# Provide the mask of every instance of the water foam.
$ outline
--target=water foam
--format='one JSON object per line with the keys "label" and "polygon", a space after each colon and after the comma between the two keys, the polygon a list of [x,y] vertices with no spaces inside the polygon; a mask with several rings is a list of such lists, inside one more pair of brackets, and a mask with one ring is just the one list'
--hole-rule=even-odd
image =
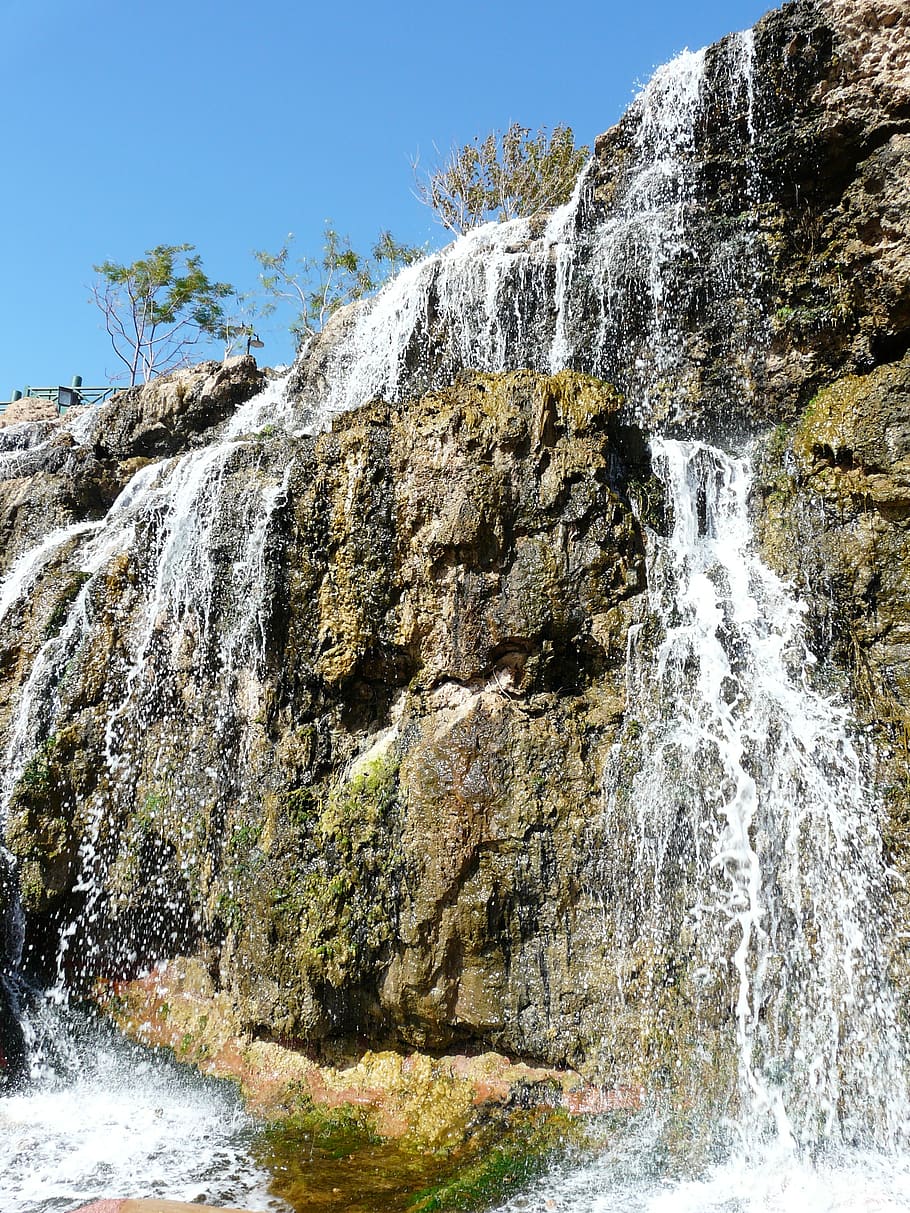
{"label": "water foam", "polygon": [[39,1031],[52,1043],[53,1057],[34,1053],[32,1083],[27,1090],[0,1098],[0,1205],[5,1213],[64,1213],[96,1199],[118,1195],[135,1199],[156,1197],[285,1213],[288,1206],[268,1194],[268,1176],[251,1161],[250,1145],[257,1126],[241,1108],[237,1094],[225,1084],[212,1083],[56,1009],[41,1009]]}

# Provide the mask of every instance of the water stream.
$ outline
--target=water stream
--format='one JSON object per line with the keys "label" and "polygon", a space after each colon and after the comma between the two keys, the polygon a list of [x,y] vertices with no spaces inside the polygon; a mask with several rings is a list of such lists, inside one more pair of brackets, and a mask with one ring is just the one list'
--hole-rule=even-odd
{"label": "water stream", "polygon": [[[801,604],[756,553],[749,519],[750,461],[698,442],[655,440],[652,451],[673,512],[669,536],[651,535],[648,605],[629,645],[629,720],[605,782],[605,813],[636,834],[636,876],[631,901],[619,913],[633,941],[646,940],[657,956],[683,949],[692,972],[691,1023],[705,1037],[720,1024],[726,1054],[735,1058],[736,1095],[718,1115],[703,1081],[702,1142],[700,1162],[667,1144],[692,1109],[648,1113],[596,1166],[554,1177],[543,1193],[562,1207],[585,1210],[690,1210],[905,1209],[910,1198],[908,1046],[885,966],[888,892],[879,828],[880,811],[861,737],[843,705],[814,689],[816,661],[804,641]],[[698,1068],[681,1039],[679,1057]],[[630,749],[638,770],[627,785]]]}
{"label": "water stream", "polygon": [[236,1092],[129,1043],[66,1009],[44,1002],[30,1018],[31,1072],[27,1088],[0,1098],[0,1205],[5,1213],[63,1213],[103,1196],[127,1193],[134,1198],[160,1196],[191,1202],[238,1205],[271,1213],[287,1213],[284,1203],[268,1194],[270,1177],[253,1162],[250,1149],[258,1126],[242,1109]]}

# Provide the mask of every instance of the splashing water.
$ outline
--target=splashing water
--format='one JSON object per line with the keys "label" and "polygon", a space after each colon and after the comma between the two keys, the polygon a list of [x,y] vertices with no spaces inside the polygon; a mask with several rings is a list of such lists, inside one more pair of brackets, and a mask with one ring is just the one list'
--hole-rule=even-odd
{"label": "splashing water", "polygon": [[[42,1007],[33,1026],[32,1083],[27,1090],[0,1098],[0,1207],[7,1213],[63,1213],[110,1194],[236,1205],[283,1213],[284,1203],[268,1195],[268,1177],[250,1159],[250,1145],[256,1128],[229,1087],[202,1079],[55,1008]],[[35,1036],[47,1049],[36,1048]]]}
{"label": "splashing water", "polygon": [[[830,1141],[891,1146],[902,1142],[910,1121],[906,1094],[906,1061],[895,1002],[883,965],[882,908],[887,905],[877,806],[845,710],[812,689],[813,657],[802,640],[801,607],[753,551],[747,506],[750,483],[748,463],[700,443],[655,442],[655,459],[675,512],[670,539],[656,542],[649,603],[664,634],[647,669],[633,655],[634,710],[646,721],[639,744],[643,767],[634,781],[641,873],[660,907],[662,860],[681,815],[696,856],[695,896],[688,910],[707,968],[731,964],[735,975],[735,1023],[743,1104],[756,1132],[766,1120],[794,1144],[818,1146]],[[659,702],[660,714],[647,718],[646,703]]]}
{"label": "splashing water", "polygon": [[[165,731],[187,721],[187,703],[172,705],[159,692],[171,682],[160,643],[165,620],[171,637],[190,637],[188,675],[217,686],[215,727],[229,734],[231,713],[249,710],[250,684],[265,661],[264,609],[272,590],[264,562],[271,521],[285,499],[292,463],[283,459],[274,472],[260,466],[262,449],[237,439],[140,469],[121,493],[104,520],[58,530],[14,564],[0,586],[0,605],[4,614],[27,598],[42,570],[52,565],[76,571],[84,580],[59,629],[37,650],[10,725],[0,806],[4,820],[20,777],[51,737],[67,697],[73,664],[86,660],[100,611],[109,610],[105,585],[127,558],[142,589],[143,610],[125,613],[121,666],[108,672],[120,695],[111,702],[106,721],[107,773],[87,812],[74,890],[83,902],[61,931],[57,962],[58,984],[47,1003],[24,997],[23,1024],[31,1062],[30,1087],[0,1099],[0,1205],[5,1213],[39,1213],[76,1208],[95,1197],[117,1194],[196,1200],[274,1210],[286,1207],[267,1195],[268,1178],[251,1159],[254,1126],[232,1095],[84,1024],[74,1025],[66,1008],[69,978],[139,958],[113,936],[106,915],[117,842],[105,836],[107,820],[138,791],[140,776],[134,761],[144,732],[163,719]],[[8,910],[7,951],[13,967],[22,960],[22,913],[16,901]],[[147,901],[142,911],[164,948],[170,893],[161,889],[161,911]],[[226,540],[234,554],[226,575],[212,563],[225,515],[234,525]],[[225,500],[227,476],[241,468],[241,492]],[[248,433],[257,419],[254,405],[237,423],[238,433]],[[9,868],[13,860],[5,851],[0,860]],[[77,938],[81,954],[70,955]]]}
{"label": "splashing water", "polygon": [[530,1195],[519,1197],[500,1206],[495,1213],[525,1213],[528,1209],[559,1213],[861,1213],[903,1213],[910,1205],[910,1165],[906,1158],[885,1157],[877,1153],[855,1150],[838,1159],[822,1160],[812,1167],[790,1151],[768,1149],[761,1160],[740,1155],[708,1166],[699,1178],[676,1178],[668,1168],[666,1146],[661,1133],[662,1125],[646,1122],[625,1134],[591,1166],[555,1172]]}
{"label": "splashing water", "polygon": [[[802,608],[784,583],[764,565],[754,548],[749,520],[750,462],[702,443],[657,439],[651,451],[673,515],[668,537],[651,534],[648,611],[630,638],[628,720],[604,784],[611,836],[632,832],[635,870],[627,901],[609,906],[617,924],[617,954],[646,941],[650,956],[682,958],[695,979],[687,989],[693,1034],[703,1040],[720,1031],[725,1052],[735,1059],[736,1101],[710,1109],[710,1058],[680,1037],[672,1048],[696,1076],[679,1089],[702,1091],[701,1125],[684,1131],[696,1139],[707,1131],[709,1146],[698,1177],[674,1179],[666,1146],[691,1113],[647,1114],[592,1167],[555,1175],[537,1196],[572,1210],[790,1211],[906,1208],[910,1193],[908,1053],[885,963],[888,900],[874,792],[864,774],[864,754],[846,710],[813,688],[815,660],[803,641]],[[690,1156],[676,1145],[678,1171],[699,1163]],[[614,897],[622,882],[607,871]]]}

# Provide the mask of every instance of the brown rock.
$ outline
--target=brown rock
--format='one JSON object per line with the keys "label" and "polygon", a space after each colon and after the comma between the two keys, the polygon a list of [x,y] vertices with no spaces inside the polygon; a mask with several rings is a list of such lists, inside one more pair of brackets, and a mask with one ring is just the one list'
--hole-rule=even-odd
{"label": "brown rock", "polygon": [[260,390],[266,380],[251,355],[238,355],[219,362],[210,361],[172,372],[141,386],[125,389],[100,407],[94,430],[95,453],[102,458],[158,457],[172,454],[189,446],[203,433],[226,418],[240,404]]}
{"label": "brown rock", "polygon": [[23,397],[16,401],[12,401],[4,412],[0,416],[0,428],[22,423],[22,422],[55,421],[59,420],[58,410],[56,404],[50,401],[28,397]]}

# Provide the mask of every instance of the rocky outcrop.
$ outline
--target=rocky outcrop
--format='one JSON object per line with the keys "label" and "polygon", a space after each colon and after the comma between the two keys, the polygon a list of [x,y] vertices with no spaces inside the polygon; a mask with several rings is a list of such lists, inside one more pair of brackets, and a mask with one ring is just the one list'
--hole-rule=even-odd
{"label": "rocky outcrop", "polygon": [[114,468],[83,447],[77,447],[68,431],[56,429],[47,440],[21,450],[11,449],[0,456],[0,569],[8,571],[17,558],[32,549],[53,530],[67,528],[77,523],[104,517],[123,485]]}
{"label": "rocky outcrop", "polygon": [[[218,426],[262,381],[251,358],[194,368],[111,400],[81,437],[56,425],[3,452],[0,521],[8,563],[59,526],[27,593],[10,600],[0,654],[0,717],[11,755],[6,842],[18,861],[32,970],[64,972],[83,991],[100,975],[123,979],[158,958],[190,955],[230,1013],[234,1037],[252,1042],[276,1036],[295,1046],[496,1049],[613,1078],[675,1082],[666,1058],[713,1057],[731,1021],[729,990],[695,978],[688,907],[679,905],[677,938],[658,944],[615,921],[637,860],[628,794],[607,826],[601,810],[605,769],[630,787],[636,721],[625,719],[628,642],[646,586],[645,525],[664,527],[664,505],[651,473],[642,421],[734,441],[757,436],[765,452],[755,506],[768,560],[798,579],[809,606],[820,677],[865,700],[889,764],[890,846],[896,867],[910,869],[905,773],[910,622],[906,617],[910,311],[906,190],[910,127],[905,76],[909,17],[902,4],[797,1],[764,18],[751,39],[729,39],[707,52],[704,105],[686,109],[685,75],[670,81],[694,142],[675,144],[679,224],[653,242],[654,260],[633,257],[642,235],[628,185],[642,176],[640,125],[648,100],[601,140],[567,229],[540,218],[473,239],[492,276],[473,272],[468,254],[433,259],[417,293],[393,317],[376,359],[398,358],[388,399],[365,374],[352,407],[328,424],[320,409],[341,363],[354,365],[362,307],[339,314],[299,362],[288,387],[294,421],[219,443]],[[469,303],[505,291],[510,306],[490,315],[483,350],[458,305],[460,284]],[[571,305],[554,321],[569,278],[564,252],[578,236]],[[563,338],[576,370],[546,373],[555,340]],[[470,371],[475,360],[537,369]],[[598,227],[618,200],[627,208],[613,228]],[[610,295],[613,268],[628,270],[622,294]]]}
{"label": "rocky outcrop", "polygon": [[[644,586],[642,537],[631,499],[648,496],[649,462],[639,431],[620,422],[618,395],[598,381],[568,372],[549,377],[518,371],[504,376],[464,375],[451,389],[396,407],[377,402],[344,416],[319,438],[244,440],[182,464],[215,468],[203,514],[216,530],[196,534],[183,514],[151,508],[102,572],[79,579],[80,547],[63,545],[54,554],[58,585],[73,577],[74,594],[62,609],[39,596],[18,604],[25,649],[66,665],[56,723],[21,772],[9,806],[6,841],[18,858],[34,953],[44,952],[58,919],[81,914],[79,968],[87,974],[126,972],[144,957],[199,948],[235,1002],[244,1029],[315,1040],[356,1032],[433,1048],[473,1040],[556,1061],[581,1057],[596,1034],[597,1012],[577,989],[575,958],[599,939],[601,910],[584,874],[598,847],[600,774],[623,710],[625,641],[633,602]],[[250,605],[216,591],[193,602],[163,597],[162,578],[192,545],[212,586],[230,586],[263,476],[287,468],[269,522],[246,633],[230,659],[224,637]],[[144,699],[129,647],[144,634]],[[74,886],[93,882],[95,900],[82,911]],[[65,622],[55,642],[48,618],[58,611]],[[92,838],[92,879],[85,872],[85,838]]]}
{"label": "rocky outcrop", "polygon": [[[769,421],[780,422],[761,442],[757,524],[764,552],[778,570],[794,579],[809,610],[812,648],[822,660],[822,675],[850,699],[875,736],[877,781],[886,811],[885,843],[895,871],[910,871],[910,811],[906,793],[908,694],[906,587],[910,568],[906,543],[910,314],[910,10],[890,0],[851,4],[835,0],[817,6],[789,5],[762,23],[793,22],[793,37],[778,60],[776,91],[795,108],[795,138],[779,140],[767,172],[779,213],[771,230],[773,278],[771,338],[767,366]],[[894,968],[904,989],[910,988],[910,965],[899,925],[894,932]],[[910,909],[904,886],[895,884],[896,923],[906,922]],[[815,80],[808,91],[800,80]]]}
{"label": "rocky outcrop", "polygon": [[[787,5],[758,25],[759,50],[778,118],[762,168],[771,206],[765,224],[770,252],[772,337],[767,368],[768,393],[775,419],[790,420],[818,389],[844,373],[862,373],[905,352],[910,331],[910,282],[907,180],[910,176],[910,19],[906,6],[887,0],[867,0],[860,4]],[[761,57],[762,39],[776,31],[780,51]]]}
{"label": "rocky outcrop", "polygon": [[809,604],[813,651],[825,660],[828,678],[840,673],[840,694],[850,696],[875,739],[876,780],[885,813],[884,840],[894,870],[902,875],[891,891],[897,905],[894,968],[903,988],[910,989],[910,953],[901,924],[910,920],[907,878],[910,873],[910,799],[907,778],[910,719],[910,617],[907,594],[910,573],[910,355],[862,375],[846,375],[815,395],[792,427],[780,427],[766,444],[760,474],[759,534],[769,562],[795,581],[803,600]]}
{"label": "rocky outcrop", "polygon": [[251,355],[237,355],[220,362],[210,361],[179,370],[118,394],[116,401],[101,405],[93,428],[94,452],[100,458],[121,460],[140,457],[159,457],[172,455],[191,446],[263,386],[265,378]]}
{"label": "rocky outcrop", "polygon": [[359,1108],[377,1133],[423,1150],[446,1150],[468,1138],[473,1120],[510,1106],[561,1108],[570,1115],[636,1109],[643,1094],[636,1088],[609,1090],[593,1087],[574,1071],[536,1068],[493,1052],[473,1055],[433,1056],[424,1053],[337,1049],[331,1061],[320,1063],[305,1051],[274,1040],[252,1038],[246,1031],[228,992],[216,991],[213,981],[199,961],[179,960],[162,966],[143,978],[105,988],[101,1003],[125,1033],[144,1044],[168,1047],[182,1060],[193,1062],[205,1073],[240,1083],[247,1106],[264,1118],[284,1117],[316,1105],[325,1110]]}
{"label": "rocky outcrop", "polygon": [[[204,441],[212,428],[263,387],[264,377],[251,356],[237,356],[222,363],[210,362],[174,372],[145,385],[122,391],[96,409],[79,411],[65,428],[58,419],[37,427],[33,421],[11,426],[0,446],[0,573],[53,530],[103,518],[118,495],[143,461],[175,454]],[[71,423],[88,434],[75,440]]]}

